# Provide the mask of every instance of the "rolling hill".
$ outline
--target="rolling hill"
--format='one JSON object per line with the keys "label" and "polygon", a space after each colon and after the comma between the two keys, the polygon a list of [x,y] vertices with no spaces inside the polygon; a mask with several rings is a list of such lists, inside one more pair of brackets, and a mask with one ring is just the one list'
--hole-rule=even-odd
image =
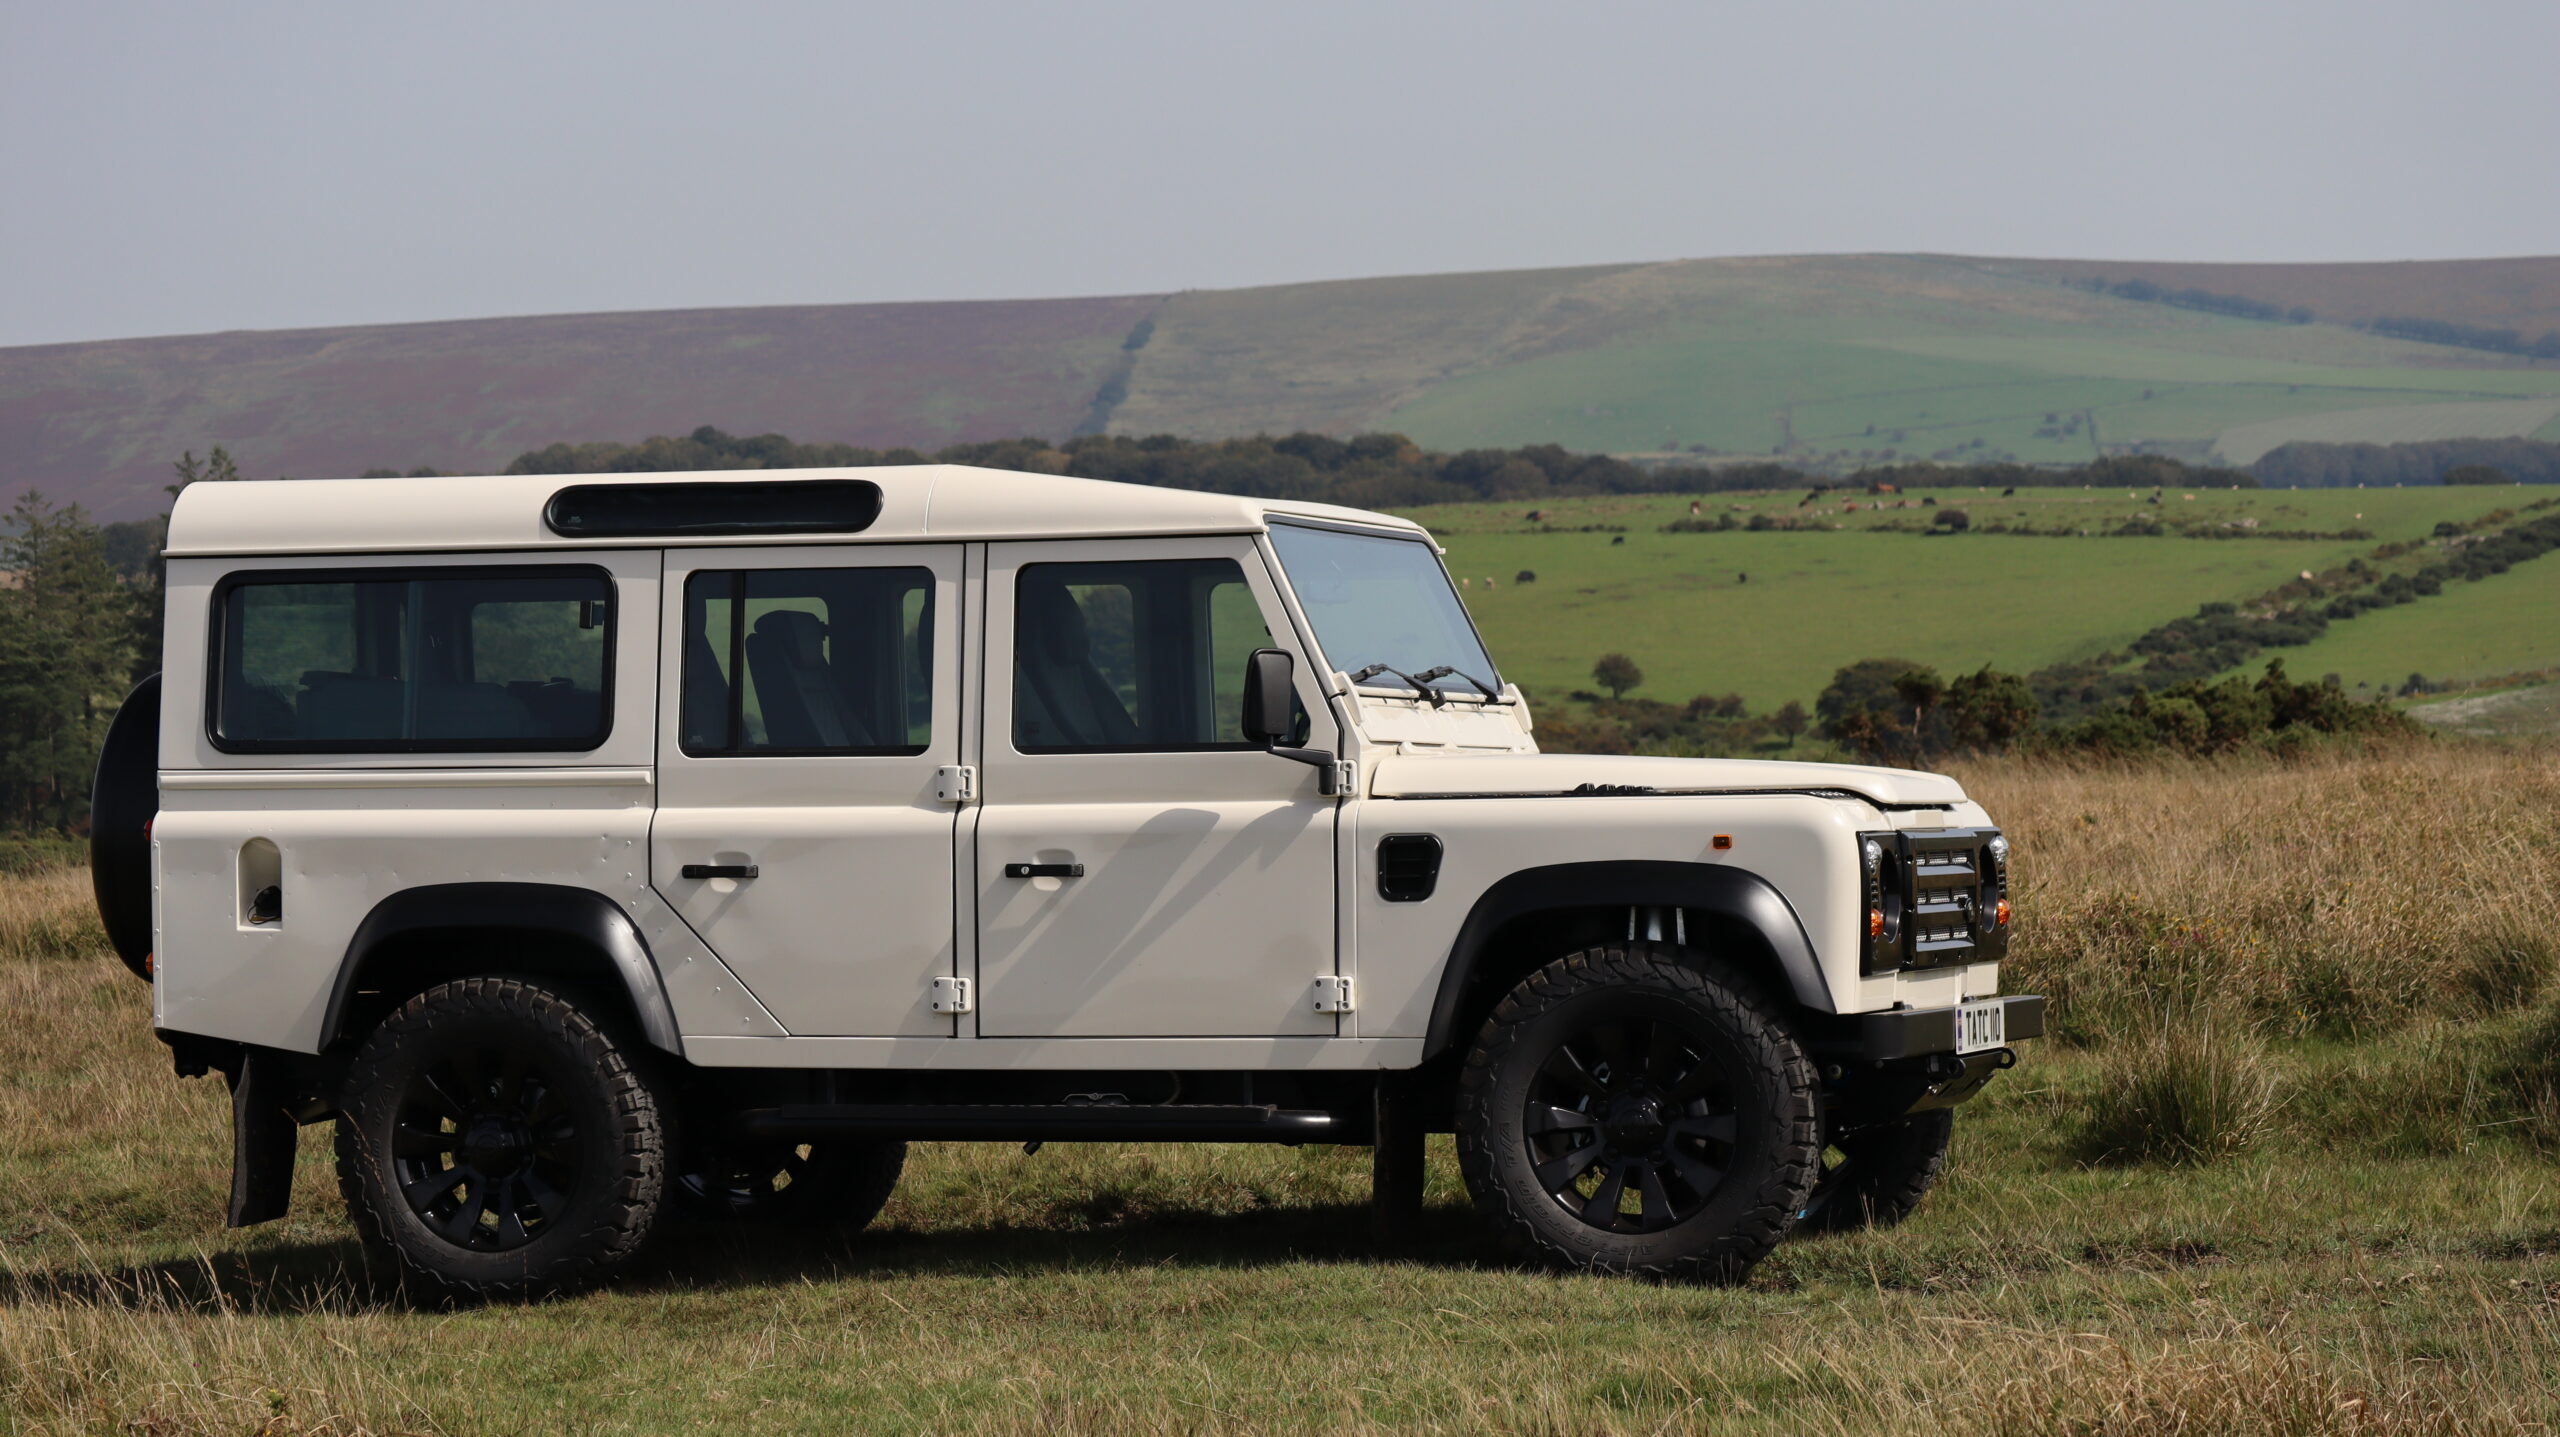
{"label": "rolling hill", "polygon": [[[1055,301],[812,306],[479,320],[0,349],[0,488],[34,484],[114,518],[151,512],[175,454],[225,444],[252,474],[345,474],[380,465],[485,471],[542,444],[719,428],[883,447],[1084,431],[1217,437],[1262,432],[1400,430],[1433,449],[1549,442],[1618,454],[1784,455],[1806,465],[1939,457],[2061,463],[2132,450],[2243,464],[2288,439],[2560,436],[2560,364],[2368,333],[2352,324],[2386,315],[2539,333],[2560,326],[2560,258],[2369,265],[2191,266],[1868,255],[1704,260],[1365,280]],[[2313,312],[2312,323],[2248,319],[2090,289],[2135,279]]]}

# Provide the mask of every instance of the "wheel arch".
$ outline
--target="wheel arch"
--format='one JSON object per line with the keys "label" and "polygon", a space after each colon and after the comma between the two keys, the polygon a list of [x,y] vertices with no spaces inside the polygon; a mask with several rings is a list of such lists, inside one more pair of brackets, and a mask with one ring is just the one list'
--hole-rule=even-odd
{"label": "wheel arch", "polygon": [[1761,875],[1732,866],[1669,861],[1618,860],[1545,866],[1514,872],[1480,894],[1460,928],[1440,977],[1424,1044],[1425,1061],[1452,1050],[1512,985],[1547,961],[1591,941],[1623,936],[1626,910],[1639,907],[1676,909],[1709,932],[1704,946],[1763,984],[1809,1009],[1828,1013],[1833,1006],[1814,949],[1793,906]]}
{"label": "wheel arch", "polygon": [[[630,916],[607,896],[589,889],[553,884],[483,882],[428,885],[401,891],[380,901],[359,925],[339,967],[322,1025],[321,1046],[326,1051],[359,1035],[400,1002],[436,983],[460,977],[499,972],[572,982],[608,1001],[619,1001],[623,1015],[651,1046],[682,1056],[682,1040],[652,953]],[[471,944],[504,944],[503,961],[454,951]]]}

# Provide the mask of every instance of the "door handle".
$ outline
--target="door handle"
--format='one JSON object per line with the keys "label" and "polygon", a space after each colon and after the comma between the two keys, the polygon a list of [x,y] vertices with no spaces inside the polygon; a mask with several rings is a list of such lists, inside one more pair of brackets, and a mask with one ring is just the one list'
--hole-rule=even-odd
{"label": "door handle", "polygon": [[753,879],[759,876],[759,867],[754,864],[685,864],[680,871],[682,877],[688,880],[725,879]]}
{"label": "door handle", "polygon": [[1018,862],[1004,864],[1004,876],[1011,878],[1075,878],[1085,876],[1085,867],[1080,863],[1027,863]]}

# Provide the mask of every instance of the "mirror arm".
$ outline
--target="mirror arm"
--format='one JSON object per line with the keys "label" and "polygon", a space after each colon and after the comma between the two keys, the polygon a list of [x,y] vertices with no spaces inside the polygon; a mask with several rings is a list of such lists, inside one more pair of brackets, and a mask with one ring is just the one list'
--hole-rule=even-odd
{"label": "mirror arm", "polygon": [[1316,749],[1272,744],[1264,750],[1271,755],[1317,767],[1320,771],[1319,792],[1322,796],[1337,796],[1337,789],[1335,779],[1337,756],[1332,752]]}

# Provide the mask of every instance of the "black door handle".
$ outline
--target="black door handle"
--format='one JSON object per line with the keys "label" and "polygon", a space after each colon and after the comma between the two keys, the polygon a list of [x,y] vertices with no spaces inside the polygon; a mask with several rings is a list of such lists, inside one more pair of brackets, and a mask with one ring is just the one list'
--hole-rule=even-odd
{"label": "black door handle", "polygon": [[721,878],[732,879],[753,879],[759,876],[759,866],[752,864],[686,864],[680,869],[682,878],[689,880],[700,880]]}
{"label": "black door handle", "polygon": [[1006,863],[1004,867],[1004,876],[1011,878],[1037,878],[1041,877],[1072,878],[1085,876],[1085,866],[1079,863]]}

